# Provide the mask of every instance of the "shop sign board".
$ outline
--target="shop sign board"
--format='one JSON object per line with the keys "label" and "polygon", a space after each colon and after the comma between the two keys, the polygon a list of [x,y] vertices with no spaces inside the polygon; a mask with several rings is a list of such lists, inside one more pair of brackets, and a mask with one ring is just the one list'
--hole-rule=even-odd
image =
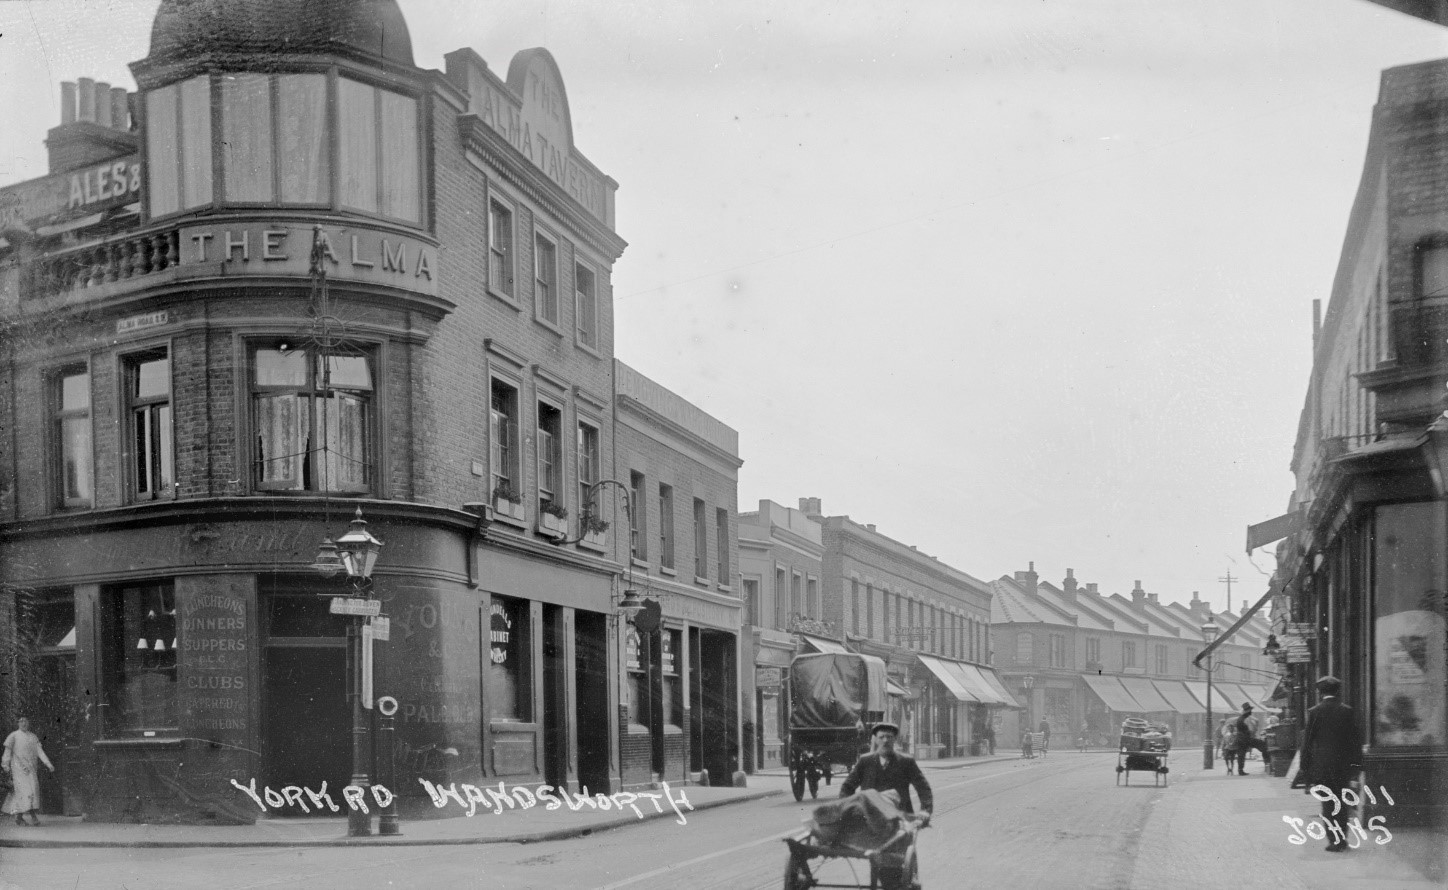
{"label": "shop sign board", "polygon": [[667,675],[676,675],[675,654],[673,650],[672,642],[673,632],[666,632],[661,635],[661,664],[663,673]]}
{"label": "shop sign board", "polygon": [[379,641],[390,641],[390,618],[388,617],[379,615],[371,619],[369,623],[374,640]]}
{"label": "shop sign board", "polygon": [[[261,275],[306,278],[309,274],[315,236],[313,226],[279,221],[243,222],[183,227],[180,232],[180,266],[219,265],[227,276]],[[436,248],[421,239],[393,232],[373,230],[356,226],[321,225],[319,253],[327,275],[330,279],[385,285],[428,295],[437,294],[436,267]]]}
{"label": "shop sign board", "polygon": [[766,667],[756,666],[755,673],[755,685],[759,688],[776,688],[782,686],[783,672],[780,667]]}
{"label": "shop sign board", "polygon": [[0,190],[0,230],[16,223],[33,228],[130,204],[140,200],[142,189],[142,168],[139,154],[131,154],[69,172],[51,175]]}
{"label": "shop sign board", "polygon": [[1304,639],[1315,639],[1316,635],[1316,630],[1314,624],[1310,622],[1289,622],[1286,626],[1286,635],[1297,637]]}
{"label": "shop sign board", "polygon": [[333,597],[330,604],[330,614],[370,617],[374,617],[380,614],[381,601],[358,598]]}

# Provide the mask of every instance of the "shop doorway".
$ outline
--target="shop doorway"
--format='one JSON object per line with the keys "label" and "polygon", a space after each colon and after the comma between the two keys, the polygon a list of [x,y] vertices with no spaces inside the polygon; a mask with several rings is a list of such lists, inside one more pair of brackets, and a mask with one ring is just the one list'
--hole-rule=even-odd
{"label": "shop doorway", "polygon": [[569,762],[567,708],[566,634],[562,607],[545,603],[542,607],[543,631],[543,737],[544,781],[556,787],[567,787]]}
{"label": "shop doorway", "polygon": [[698,713],[700,764],[708,772],[711,786],[731,786],[733,772],[740,768],[740,750],[737,732],[738,718],[737,670],[734,635],[725,632],[702,629],[698,632],[698,666],[695,706]]}
{"label": "shop doorway", "polygon": [[577,775],[580,787],[596,792],[606,791],[611,787],[608,700],[607,618],[596,612],[575,611],[575,642],[576,718],[578,749]]}
{"label": "shop doorway", "polygon": [[[24,711],[55,768],[54,775],[47,773],[41,782],[40,810],[47,814],[80,814],[80,805],[69,766],[76,762],[85,708],[77,699],[75,598],[72,590],[41,590],[35,593],[29,607],[21,607],[22,632],[31,642],[32,661],[29,676],[22,675]],[[15,727],[5,727],[7,733]]]}
{"label": "shop doorway", "polygon": [[[351,706],[346,697],[347,685],[346,618],[329,614],[329,599],[311,592],[296,593],[283,586],[263,591],[266,635],[263,676],[263,741],[266,758],[266,783],[274,788],[293,785],[320,790],[323,780],[332,799],[341,804],[341,789],[350,782],[352,758]],[[304,815],[297,807],[274,810],[278,815]]]}

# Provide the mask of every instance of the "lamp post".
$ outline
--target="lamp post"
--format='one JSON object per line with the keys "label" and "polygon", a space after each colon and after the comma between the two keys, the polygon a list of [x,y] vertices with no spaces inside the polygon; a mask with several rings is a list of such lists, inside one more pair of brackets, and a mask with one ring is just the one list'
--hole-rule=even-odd
{"label": "lamp post", "polygon": [[1026,711],[1026,732],[1033,731],[1034,726],[1033,719],[1033,700],[1031,691],[1034,685],[1034,677],[1029,675],[1023,678],[1023,684],[1027,694]]}
{"label": "lamp post", "polygon": [[[1207,691],[1205,725],[1203,748],[1203,769],[1214,769],[1214,732],[1212,708],[1213,656],[1209,650],[1207,657]],[[1210,618],[1201,628],[1202,638],[1209,648],[1218,636],[1220,628]]]}
{"label": "lamp post", "polygon": [[[334,542],[325,538],[312,568],[327,577],[344,571],[357,593],[371,599],[371,575],[383,543],[369,532],[359,506],[348,531]],[[349,624],[347,634],[349,668],[348,673],[348,696],[352,704],[352,773],[350,784],[366,791],[370,787],[368,729],[363,698],[365,679],[363,624],[366,618],[358,614]],[[370,816],[359,808],[349,807],[348,820],[348,837],[370,836],[371,832]],[[396,833],[394,820],[391,833]]]}

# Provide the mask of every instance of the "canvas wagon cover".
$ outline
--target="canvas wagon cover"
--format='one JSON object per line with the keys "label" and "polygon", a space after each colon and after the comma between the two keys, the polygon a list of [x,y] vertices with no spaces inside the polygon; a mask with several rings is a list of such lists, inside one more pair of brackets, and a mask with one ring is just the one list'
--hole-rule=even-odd
{"label": "canvas wagon cover", "polygon": [[841,728],[853,727],[862,722],[866,711],[884,712],[886,703],[886,669],[883,661],[876,657],[850,653],[846,654],[818,654],[797,656],[791,664],[792,725],[798,727]]}

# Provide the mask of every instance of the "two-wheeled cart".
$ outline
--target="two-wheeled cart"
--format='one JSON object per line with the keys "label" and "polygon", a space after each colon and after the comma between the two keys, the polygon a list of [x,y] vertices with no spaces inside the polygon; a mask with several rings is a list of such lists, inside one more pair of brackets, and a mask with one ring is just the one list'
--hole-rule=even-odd
{"label": "two-wheeled cart", "polygon": [[[826,843],[812,830],[803,837],[785,839],[789,852],[783,883],[785,890],[806,890],[810,888],[872,888],[876,890],[921,890],[916,845],[921,823],[917,818],[906,814],[894,836],[874,848],[863,848],[844,843]],[[833,860],[855,860],[868,861],[868,883],[824,883],[820,872]]]}
{"label": "two-wheeled cart", "polygon": [[1168,783],[1168,763],[1171,745],[1170,735],[1138,718],[1130,718],[1123,723],[1118,750],[1118,762],[1116,768],[1116,783],[1129,785],[1131,772],[1148,772],[1152,774],[1154,786],[1166,787]]}
{"label": "two-wheeled cart", "polygon": [[790,722],[785,742],[784,758],[789,768],[790,787],[797,802],[802,800],[807,786],[812,798],[817,797],[820,780],[829,786],[837,769],[846,775],[859,756],[869,750],[869,735],[875,724],[883,720],[886,701],[886,669],[883,661],[873,656],[850,653],[820,653],[795,656],[791,664],[788,689]]}

